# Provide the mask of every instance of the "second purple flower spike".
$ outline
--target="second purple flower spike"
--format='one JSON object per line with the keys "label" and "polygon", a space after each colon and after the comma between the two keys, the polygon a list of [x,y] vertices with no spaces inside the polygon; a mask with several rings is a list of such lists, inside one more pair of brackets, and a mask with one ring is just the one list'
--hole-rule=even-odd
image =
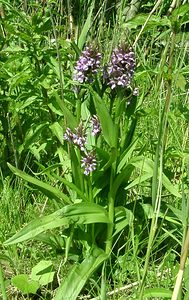
{"label": "second purple flower spike", "polygon": [[106,70],[106,78],[111,89],[115,89],[117,87],[127,88],[130,86],[133,76],[135,68],[135,55],[131,48],[130,48],[126,50],[124,48],[126,47],[119,47],[115,49],[114,49],[113,53],[111,57],[111,61],[109,65]]}

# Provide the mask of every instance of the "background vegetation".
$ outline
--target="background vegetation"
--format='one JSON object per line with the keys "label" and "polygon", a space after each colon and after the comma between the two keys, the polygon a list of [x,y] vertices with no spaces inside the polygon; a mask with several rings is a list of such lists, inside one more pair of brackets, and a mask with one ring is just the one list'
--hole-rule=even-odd
{"label": "background vegetation", "polygon": [[[189,206],[188,201],[189,143],[188,64],[188,35],[189,1],[172,1],[168,0],[150,1],[123,0],[59,1],[48,0],[38,1],[0,0],[0,145],[1,150],[0,161],[1,178],[0,187],[0,282],[2,299],[115,299],[189,299],[189,278],[187,253],[189,236],[187,235]],[[107,66],[113,49],[123,44],[132,46],[137,61],[132,88],[125,94],[117,90],[113,92],[102,81],[102,74],[98,75],[93,84],[77,85],[78,92],[76,92],[73,74],[76,63],[85,45],[95,44],[103,55],[102,64]],[[87,130],[87,150],[95,150],[98,168],[89,176],[85,176],[80,164],[82,154],[78,148],[63,139],[67,127],[74,131],[82,120]],[[102,133],[97,139],[90,137],[89,119],[96,113],[101,124]],[[135,86],[139,88],[139,95],[135,96],[131,93]],[[175,285],[178,271],[182,280]]]}

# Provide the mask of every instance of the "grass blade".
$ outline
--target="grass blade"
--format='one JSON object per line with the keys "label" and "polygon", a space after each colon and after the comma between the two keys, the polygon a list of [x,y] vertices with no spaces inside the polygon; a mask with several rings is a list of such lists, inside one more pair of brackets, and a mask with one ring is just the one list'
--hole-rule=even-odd
{"label": "grass blade", "polygon": [[82,50],[84,45],[86,41],[87,35],[91,26],[91,19],[94,6],[94,1],[92,7],[91,5],[90,11],[88,15],[87,19],[84,25],[78,41],[78,48]]}

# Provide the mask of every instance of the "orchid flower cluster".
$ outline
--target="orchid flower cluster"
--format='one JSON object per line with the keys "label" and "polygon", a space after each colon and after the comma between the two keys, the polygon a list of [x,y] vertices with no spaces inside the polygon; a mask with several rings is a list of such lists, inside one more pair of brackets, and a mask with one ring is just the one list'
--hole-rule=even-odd
{"label": "orchid flower cluster", "polygon": [[[95,46],[90,45],[85,48],[82,52],[76,64],[74,71],[73,80],[80,84],[87,83],[93,83],[98,72],[103,70],[103,80],[107,86],[111,87],[111,90],[120,89],[129,89],[131,86],[134,74],[136,64],[135,61],[135,55],[132,48],[128,48],[121,46],[113,50],[110,60],[109,64],[101,69],[101,63],[102,55]],[[96,170],[97,164],[96,158],[94,150],[88,152],[86,148],[87,139],[86,130],[82,122],[81,122],[74,132],[68,127],[64,135],[64,140],[70,142],[78,147],[82,153],[81,165],[84,169],[84,174],[88,175],[95,170]],[[92,130],[91,134],[94,136],[98,136],[101,132],[101,128],[99,120],[97,116],[93,115],[91,118]],[[138,96],[138,88],[134,88],[133,93],[134,96]]]}
{"label": "orchid flower cluster", "polygon": [[[118,88],[129,88],[131,85],[135,69],[136,64],[135,59],[135,55],[131,47],[127,48],[124,46],[120,46],[114,49],[111,56],[109,64],[101,68],[101,64],[102,54],[98,50],[98,49],[93,46],[87,46],[81,54],[76,64],[74,71],[73,79],[79,83],[91,83],[93,82],[98,71],[103,69],[103,77],[106,83],[112,90]],[[134,88],[133,95],[138,96],[138,88]]]}
{"label": "orchid flower cluster", "polygon": [[[68,127],[64,135],[64,140],[73,144],[77,146],[80,150],[82,152],[81,167],[84,168],[84,173],[85,175],[89,175],[92,171],[96,170],[97,163],[95,154],[94,150],[88,152],[86,148],[87,140],[86,127],[84,127],[84,125],[82,120],[77,128],[75,128],[75,132],[71,132],[73,131]],[[91,118],[91,122],[92,130],[91,134],[94,136],[98,136],[101,132],[101,128],[100,123],[97,116],[93,115]]]}

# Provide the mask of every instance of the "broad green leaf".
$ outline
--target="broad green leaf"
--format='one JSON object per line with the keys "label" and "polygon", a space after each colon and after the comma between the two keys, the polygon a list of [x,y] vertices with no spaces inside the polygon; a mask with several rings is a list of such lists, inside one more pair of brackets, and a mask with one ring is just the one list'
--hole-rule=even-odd
{"label": "broad green leaf", "polygon": [[145,298],[157,297],[165,299],[171,299],[172,295],[172,291],[168,289],[164,288],[148,288],[146,289],[145,290],[143,296]]}
{"label": "broad green leaf", "polygon": [[116,129],[111,117],[105,104],[104,99],[103,99],[99,96],[97,92],[96,92],[91,88],[90,90],[93,97],[94,104],[99,118],[104,138],[111,148],[116,148]]}
{"label": "broad green leaf", "polygon": [[38,96],[32,96],[28,98],[21,101],[18,101],[15,106],[16,111],[21,112],[19,111],[24,109],[36,101],[37,97]]}
{"label": "broad green leaf", "polygon": [[126,163],[130,158],[138,142],[138,138],[135,140],[134,140],[124,152],[121,156],[120,162],[117,168],[117,173],[119,173]]}
{"label": "broad green leaf", "polygon": [[59,201],[62,199],[65,203],[70,204],[71,202],[67,195],[66,195],[63,193],[58,189],[54,187],[49,184],[43,182],[33,177],[18,169],[14,167],[10,164],[8,162],[8,166],[13,173],[18,176],[30,183],[36,186],[37,186],[38,190],[42,191],[42,192],[50,198],[51,198],[55,199]]}
{"label": "broad green leaf", "polygon": [[55,92],[54,95],[56,102],[55,102],[60,108],[63,114],[66,119],[67,125],[72,129],[74,129],[77,125],[77,121],[73,114],[66,106],[64,101],[59,97],[58,93]]}
{"label": "broad green leaf", "polygon": [[36,281],[41,285],[46,285],[52,282],[54,277],[55,271],[53,271],[53,265],[51,261],[41,260],[37,265],[32,268],[31,277],[32,280]]}
{"label": "broad green leaf", "polygon": [[80,56],[81,52],[81,51],[75,43],[73,40],[71,43],[71,45],[77,56],[78,58]]}
{"label": "broad green leaf", "polygon": [[24,294],[36,294],[36,293],[40,286],[40,284],[36,281],[30,279],[27,274],[21,274],[16,276],[11,279],[11,283],[17,288]]}
{"label": "broad green leaf", "polygon": [[63,144],[63,129],[58,122],[54,122],[53,124],[49,126],[49,127],[54,135],[55,135],[61,144]]}
{"label": "broad green leaf", "polygon": [[105,223],[110,223],[107,212],[104,208],[96,204],[80,203],[68,205],[52,214],[34,220],[27,225],[12,237],[5,242],[6,245],[14,244],[20,242],[33,238],[39,234],[47,230],[62,226],[67,226],[71,224],[82,224]]}
{"label": "broad green leaf", "polygon": [[92,14],[94,6],[94,1],[93,4],[91,6],[90,11],[87,18],[82,30],[82,31],[79,37],[78,42],[78,47],[81,51],[82,50],[85,43],[86,43],[87,35],[89,31],[92,24]]}
{"label": "broad green leaf", "polygon": [[114,182],[113,181],[112,192],[112,197],[115,198],[117,191],[122,183],[124,182],[124,184],[128,182],[131,175],[134,169],[134,167],[130,164],[129,164],[124,168],[123,168],[121,172],[117,175]]}
{"label": "broad green leaf", "polygon": [[173,195],[179,198],[182,198],[182,196],[178,191],[177,189],[171,182],[165,174],[163,174],[163,178],[162,182],[165,188]]}
{"label": "broad green leaf", "polygon": [[60,116],[63,116],[64,115],[62,111],[58,106],[59,105],[57,105],[53,103],[49,103],[48,106],[52,111],[54,113]]}
{"label": "broad green leaf", "polygon": [[103,251],[97,248],[96,248],[92,251],[91,255],[84,259],[82,263],[80,264],[74,265],[71,270],[58,289],[56,294],[54,298],[54,300],[76,300],[78,296],[85,284],[88,279],[95,270],[108,258],[107,254]]}

